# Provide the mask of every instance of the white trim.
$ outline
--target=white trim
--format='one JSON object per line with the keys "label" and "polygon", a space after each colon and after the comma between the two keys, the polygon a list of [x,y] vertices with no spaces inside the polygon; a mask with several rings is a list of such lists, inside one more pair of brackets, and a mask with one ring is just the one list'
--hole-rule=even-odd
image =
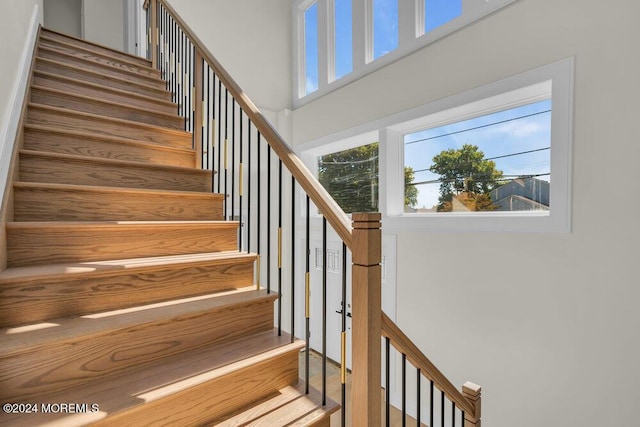
{"label": "white trim", "polygon": [[[294,109],[321,97],[362,77],[410,54],[417,50],[484,18],[513,3],[522,0],[463,0],[463,14],[451,21],[425,34],[423,24],[421,33],[418,32],[420,27],[416,20],[421,19],[418,13],[424,14],[423,0],[416,0],[418,4],[408,4],[409,0],[399,0],[399,32],[397,49],[373,60],[372,4],[372,0],[352,0],[353,38],[353,72],[334,81],[321,81],[319,76],[318,90],[305,95],[305,86],[300,82],[306,80],[304,69],[301,62],[305,60],[300,48],[304,49],[299,27],[301,6],[309,4],[309,0],[295,0],[293,8],[295,53],[294,62],[294,82],[293,103]],[[320,53],[318,62],[320,67],[327,67],[328,59]],[[408,31],[414,31],[417,37],[407,37]],[[411,10],[414,15],[413,19],[407,16]],[[320,4],[329,0],[316,0]],[[319,31],[328,29],[319,26]],[[404,27],[413,26],[413,30]],[[318,38],[325,37],[320,33]]]}
{"label": "white trim", "polygon": [[29,72],[39,27],[39,5],[35,4],[33,10],[28,34],[20,56],[19,65],[15,81],[9,97],[11,103],[0,124],[0,204],[4,197],[4,193],[9,177],[9,173],[20,117],[29,79]]}

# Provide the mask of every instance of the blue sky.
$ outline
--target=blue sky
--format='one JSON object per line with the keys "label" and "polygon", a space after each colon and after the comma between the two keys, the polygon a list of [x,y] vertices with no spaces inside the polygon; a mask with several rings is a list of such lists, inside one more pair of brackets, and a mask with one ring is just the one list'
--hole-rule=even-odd
{"label": "blue sky", "polygon": [[[551,100],[546,100],[517,108],[414,133],[405,136],[405,165],[412,167],[416,172],[414,182],[438,180],[439,175],[426,171],[432,164],[433,157],[445,150],[461,148],[463,144],[477,145],[484,154],[486,159],[493,159],[497,169],[502,171],[504,175],[529,175],[546,174],[550,172]],[[418,207],[430,208],[437,203],[439,195],[439,183],[418,185]],[[550,182],[550,175],[537,177]]]}

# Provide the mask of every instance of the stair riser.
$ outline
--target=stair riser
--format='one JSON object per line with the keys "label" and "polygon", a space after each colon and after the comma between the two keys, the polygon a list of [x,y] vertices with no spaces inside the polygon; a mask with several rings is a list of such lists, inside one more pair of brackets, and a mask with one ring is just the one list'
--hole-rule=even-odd
{"label": "stair riser", "polygon": [[129,144],[124,141],[111,141],[97,138],[87,138],[83,136],[69,133],[48,131],[29,127],[25,127],[24,140],[24,148],[28,150],[48,152],[62,154],[78,155],[98,158],[140,162],[153,164],[189,167],[195,167],[195,154],[191,151],[181,151],[167,150],[160,146]]}
{"label": "stair riser", "polygon": [[104,116],[133,121],[180,130],[184,129],[184,119],[174,114],[170,115],[114,103],[104,102],[98,99],[85,98],[72,94],[63,92],[53,91],[46,88],[31,87],[31,102],[63,108],[83,112],[102,115]]}
{"label": "stair riser", "polygon": [[277,393],[279,389],[296,383],[298,379],[298,351],[293,351],[217,378],[174,395],[168,396],[113,416],[98,422],[95,426],[120,426],[124,423],[131,425],[176,425],[187,426],[214,425],[226,416],[255,402]]}
{"label": "stair riser", "polygon": [[77,80],[66,80],[50,74],[39,73],[35,73],[33,80],[34,85],[63,91],[67,93],[87,96],[96,98],[102,100],[125,104],[142,108],[155,112],[159,112],[169,114],[177,114],[178,107],[172,104],[168,104],[152,98],[132,96],[131,93],[115,91],[97,86],[92,86]]}
{"label": "stair riser", "polygon": [[41,58],[37,58],[36,65],[37,70],[67,77],[105,86],[127,91],[163,100],[170,101],[172,96],[164,87],[159,89],[146,85],[137,84],[127,79],[115,79],[109,76],[94,72],[86,72],[83,70],[67,66],[63,63],[59,63]]}
{"label": "stair riser", "polygon": [[14,187],[14,221],[155,221],[222,220],[222,198],[215,195],[205,196],[173,195],[169,193],[156,194],[143,192],[95,191],[87,190],[75,190],[48,188],[28,188]]}
{"label": "stair riser", "polygon": [[7,226],[8,267],[76,262],[85,262],[115,259],[163,256],[224,251],[237,249],[237,224],[221,226],[202,225],[198,224],[186,227],[177,225],[158,227],[146,226],[108,227],[89,227],[75,228],[61,227],[15,228]]}
{"label": "stair riser", "polygon": [[58,40],[64,43],[80,47],[80,48],[94,51],[106,55],[122,59],[126,61],[136,63],[142,66],[151,66],[150,61],[139,57],[133,56],[117,51],[112,50],[108,48],[88,43],[82,40],[75,39],[61,34],[54,33],[49,31],[43,30],[42,35],[43,39]]}
{"label": "stair riser", "polygon": [[253,282],[253,258],[239,262],[220,263],[212,262],[189,265],[167,265],[133,271],[119,269],[98,275],[76,275],[62,279],[56,278],[39,280],[35,282],[2,284],[0,288],[0,327],[15,326],[40,322],[58,318],[78,316],[169,300],[173,298],[182,298],[216,292],[216,291],[250,286]]}
{"label": "stair riser", "polygon": [[142,84],[161,89],[165,87],[165,83],[158,78],[154,78],[138,74],[134,72],[107,64],[92,61],[92,60],[72,55],[68,55],[62,52],[51,50],[47,48],[39,47],[37,54],[40,57],[64,63],[72,66],[99,73],[104,75],[128,80],[137,83]]}
{"label": "stair riser", "polygon": [[[132,368],[139,368],[169,356],[179,354],[201,346],[219,343],[251,334],[270,330],[273,326],[273,303],[270,297],[247,304],[227,306],[214,310],[113,330],[108,333],[86,337],[81,337],[68,341],[15,354],[0,361],[0,380],[3,386],[0,392],[0,400],[23,401],[37,398],[47,393],[59,392],[68,387],[80,385],[98,377],[102,381],[116,374],[121,374]],[[294,373],[297,374],[297,360],[295,360]],[[293,366],[287,366],[288,372]],[[49,357],[43,358],[44,353]]]}
{"label": "stair riser", "polygon": [[128,72],[142,75],[147,77],[160,78],[160,71],[152,68],[150,66],[138,65],[127,60],[123,60],[109,55],[105,55],[91,50],[79,49],[61,42],[44,39],[40,39],[39,45],[48,48],[56,50],[77,58],[97,62],[106,65]]}
{"label": "stair riser", "polygon": [[70,159],[20,154],[20,181],[65,184],[75,184],[129,188],[136,188],[185,191],[209,192],[211,187],[211,172],[194,169],[186,170],[163,169],[159,170],[131,164],[105,164],[82,159]]}
{"label": "stair riser", "polygon": [[28,109],[28,123],[49,126],[53,126],[74,131],[92,132],[96,134],[130,139],[139,141],[159,144],[171,147],[189,149],[192,145],[192,136],[185,132],[167,129],[137,125],[133,122],[127,123],[111,120],[107,118],[86,116],[79,114],[75,114],[69,110],[57,111],[33,106]]}

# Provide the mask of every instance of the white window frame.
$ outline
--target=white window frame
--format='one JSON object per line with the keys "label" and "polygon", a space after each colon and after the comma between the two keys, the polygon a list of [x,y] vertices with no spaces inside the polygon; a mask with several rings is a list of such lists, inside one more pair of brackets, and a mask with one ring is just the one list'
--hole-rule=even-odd
{"label": "white window frame", "polygon": [[[301,145],[298,150],[302,159],[310,170],[317,174],[317,157],[370,142],[379,141],[379,205],[384,218],[384,225],[387,232],[417,231],[474,231],[535,232],[571,232],[573,110],[574,58],[564,60],[537,68],[463,93],[446,98]],[[551,124],[551,164],[550,211],[445,213],[404,213],[404,135],[429,127],[480,116],[546,99],[550,96],[552,101]]]}
{"label": "white window frame", "polygon": [[[519,0],[463,0],[463,14],[424,35],[424,0],[398,0],[398,47],[394,51],[373,60],[372,0],[352,0],[352,41],[353,69],[351,73],[336,80],[334,76],[335,51],[334,47],[334,0],[293,0],[292,17],[294,31],[293,90],[293,107],[297,108],[410,54],[415,51],[448,35],[505,7]],[[315,1],[318,5],[318,90],[305,95],[306,74],[305,69],[304,34],[304,11]]]}

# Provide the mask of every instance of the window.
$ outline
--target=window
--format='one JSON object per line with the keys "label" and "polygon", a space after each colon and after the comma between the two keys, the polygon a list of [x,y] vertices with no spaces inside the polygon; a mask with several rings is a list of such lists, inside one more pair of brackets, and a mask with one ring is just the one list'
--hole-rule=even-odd
{"label": "window", "polygon": [[428,33],[433,30],[443,25],[456,18],[462,14],[462,0],[424,0],[424,33]]}
{"label": "window", "polygon": [[486,16],[516,0],[467,1],[456,0],[294,0],[293,5],[296,32],[295,41],[295,82],[294,107],[297,107],[375,70]]}
{"label": "window", "polygon": [[374,60],[398,48],[398,0],[373,0],[372,12],[373,58]]}
{"label": "window", "polygon": [[307,95],[318,90],[318,73],[319,69],[318,62],[318,4],[314,3],[304,11],[304,37],[305,79],[304,94]]}
{"label": "window", "polygon": [[352,9],[352,4],[351,0],[334,0],[334,20],[335,24],[334,45],[335,58],[334,65],[334,80],[339,79],[352,72],[353,68],[353,52]]}
{"label": "window", "polygon": [[405,212],[463,212],[534,211],[549,212],[550,206],[551,100],[548,99],[411,133],[404,136],[404,148],[405,168],[410,168],[412,181],[408,183],[405,175],[405,187],[413,186],[415,196],[410,200],[405,199]]}
{"label": "window", "polygon": [[379,160],[378,152],[379,144],[375,142],[370,144],[363,145],[318,157],[318,178],[320,182],[346,213],[359,212],[375,212],[379,210],[379,198],[378,194],[379,180]]}

